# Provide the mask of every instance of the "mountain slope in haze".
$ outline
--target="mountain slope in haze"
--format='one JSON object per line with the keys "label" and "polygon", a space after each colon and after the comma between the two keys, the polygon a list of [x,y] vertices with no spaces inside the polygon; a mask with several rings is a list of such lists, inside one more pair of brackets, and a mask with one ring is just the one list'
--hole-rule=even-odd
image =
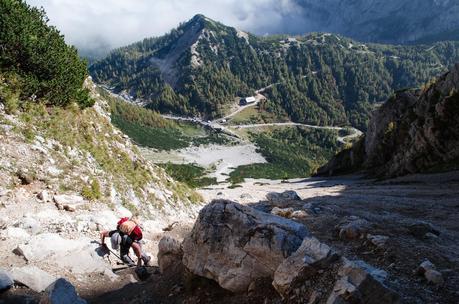
{"label": "mountain slope in haze", "polygon": [[399,92],[388,100],[374,115],[370,122],[368,130],[364,137],[351,148],[341,152],[336,156],[324,167],[319,170],[319,175],[339,174],[362,169],[373,175],[384,177],[390,177],[423,172],[450,170],[459,170],[459,120],[457,114],[459,110],[459,65],[456,65],[451,71],[441,77],[435,82],[427,85],[421,90],[407,90]]}
{"label": "mountain slope in haze", "polygon": [[383,43],[408,43],[424,41],[459,40],[459,1],[454,0],[327,0],[295,0],[301,9],[307,28],[303,30],[314,31],[327,31],[341,34],[362,41],[369,41]]}
{"label": "mountain slope in haze", "polygon": [[258,37],[221,24],[201,15],[197,15],[168,34],[158,38],[150,38],[112,52],[107,58],[92,65],[90,71],[96,82],[109,86],[116,92],[125,92],[152,109],[184,115],[200,115],[211,118],[222,116],[229,105],[234,104],[235,97],[253,95],[255,90],[275,84],[264,92],[268,99],[267,110],[283,115],[287,114],[293,121],[325,125],[353,125],[364,129],[374,104],[388,98],[394,89],[417,86],[442,73],[459,59],[459,42],[444,42],[429,46],[394,46],[370,44],[366,45],[339,36],[328,34],[312,34],[296,38],[281,36]]}

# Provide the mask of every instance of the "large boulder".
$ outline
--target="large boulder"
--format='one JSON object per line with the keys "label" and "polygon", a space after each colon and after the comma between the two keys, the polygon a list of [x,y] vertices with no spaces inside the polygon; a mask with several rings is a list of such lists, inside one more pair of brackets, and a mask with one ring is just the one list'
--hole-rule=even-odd
{"label": "large boulder", "polygon": [[158,245],[158,253],[157,257],[158,259],[158,263],[161,273],[163,273],[168,269],[177,265],[180,265],[183,255],[183,253],[180,242],[173,238],[168,236],[164,236],[160,241]]}
{"label": "large boulder", "polygon": [[328,246],[317,239],[313,237],[306,237],[303,241],[299,249],[284,261],[277,269],[274,275],[273,286],[284,298],[290,294],[300,284],[311,277],[317,274],[318,271],[329,268],[331,264],[336,263],[339,259],[339,255]]}
{"label": "large boulder", "polygon": [[86,304],[87,302],[79,297],[74,287],[71,283],[64,279],[60,278],[46,288],[45,293],[38,304]]}
{"label": "large boulder", "polygon": [[34,266],[25,266],[23,267],[14,267],[10,272],[12,277],[15,282],[22,284],[37,292],[41,292],[45,290],[49,285],[53,283],[56,279],[55,277],[39,268]]}
{"label": "large boulder", "polygon": [[262,212],[230,201],[222,200],[216,200],[202,209],[190,235],[184,240],[182,247],[184,252],[183,263],[193,274],[215,280],[221,287],[234,292],[242,292],[247,291],[248,286],[258,278],[273,278],[274,273],[283,260],[288,257],[299,248],[304,238],[309,235],[307,229],[302,225],[293,221]]}
{"label": "large boulder", "polygon": [[381,270],[374,268],[362,261],[351,261],[344,259],[344,265],[339,269],[338,278],[328,299],[326,304],[352,304],[356,303],[381,304],[390,304],[399,303],[399,295],[384,285],[383,283],[388,274]]}
{"label": "large boulder", "polygon": [[10,274],[5,271],[1,269],[0,270],[0,293],[5,291],[9,289],[13,286],[14,282]]}

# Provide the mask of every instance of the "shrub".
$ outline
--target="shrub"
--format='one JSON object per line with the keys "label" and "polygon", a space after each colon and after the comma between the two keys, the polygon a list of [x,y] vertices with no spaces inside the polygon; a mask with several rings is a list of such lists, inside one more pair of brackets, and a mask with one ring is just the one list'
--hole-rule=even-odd
{"label": "shrub", "polygon": [[86,199],[90,201],[92,201],[100,199],[102,196],[100,185],[97,179],[94,179],[89,186],[87,185],[84,186],[81,192],[82,196]]}
{"label": "shrub", "polygon": [[21,98],[33,100],[42,99],[50,104],[62,106],[75,101],[82,107],[92,106],[93,102],[89,97],[87,90],[82,87],[87,74],[86,63],[79,58],[76,48],[66,45],[63,37],[56,28],[47,24],[48,20],[43,9],[33,8],[26,4],[24,0],[1,0],[0,5],[0,72],[13,74],[17,76]]}

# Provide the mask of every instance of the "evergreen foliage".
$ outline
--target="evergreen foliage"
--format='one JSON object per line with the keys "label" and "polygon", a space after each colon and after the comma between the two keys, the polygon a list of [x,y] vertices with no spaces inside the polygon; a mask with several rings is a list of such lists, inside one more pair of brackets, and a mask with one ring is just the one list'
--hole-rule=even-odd
{"label": "evergreen foliage", "polygon": [[21,100],[29,99],[33,101],[40,100],[52,105],[63,106],[73,102],[77,103],[82,107],[92,106],[93,102],[89,97],[89,92],[83,88],[83,83],[87,75],[86,63],[80,59],[76,49],[66,44],[63,37],[56,28],[47,24],[48,20],[43,10],[31,7],[22,0],[1,0],[0,5],[0,72],[5,75],[7,79],[14,79],[15,91],[19,92]]}
{"label": "evergreen foliage", "polygon": [[264,178],[271,179],[289,179],[310,176],[339,150],[340,146],[337,140],[337,132],[329,130],[310,129],[299,127],[276,129],[271,132],[251,133],[252,141],[259,147],[259,152],[264,156],[268,163],[264,163],[241,166],[229,174],[231,183],[240,183],[246,178],[251,178],[260,179]]}

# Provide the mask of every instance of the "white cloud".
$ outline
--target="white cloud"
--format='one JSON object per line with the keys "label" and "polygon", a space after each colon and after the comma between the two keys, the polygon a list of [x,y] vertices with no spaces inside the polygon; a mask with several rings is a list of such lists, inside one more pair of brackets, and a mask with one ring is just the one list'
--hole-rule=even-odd
{"label": "white cloud", "polygon": [[66,37],[67,42],[83,49],[96,49],[100,47],[118,47],[148,37],[162,35],[182,22],[188,20],[195,14],[200,13],[228,25],[259,34],[297,31],[304,25],[301,16],[301,9],[296,5],[294,0],[25,0],[32,5],[45,8],[51,24],[56,25]]}

